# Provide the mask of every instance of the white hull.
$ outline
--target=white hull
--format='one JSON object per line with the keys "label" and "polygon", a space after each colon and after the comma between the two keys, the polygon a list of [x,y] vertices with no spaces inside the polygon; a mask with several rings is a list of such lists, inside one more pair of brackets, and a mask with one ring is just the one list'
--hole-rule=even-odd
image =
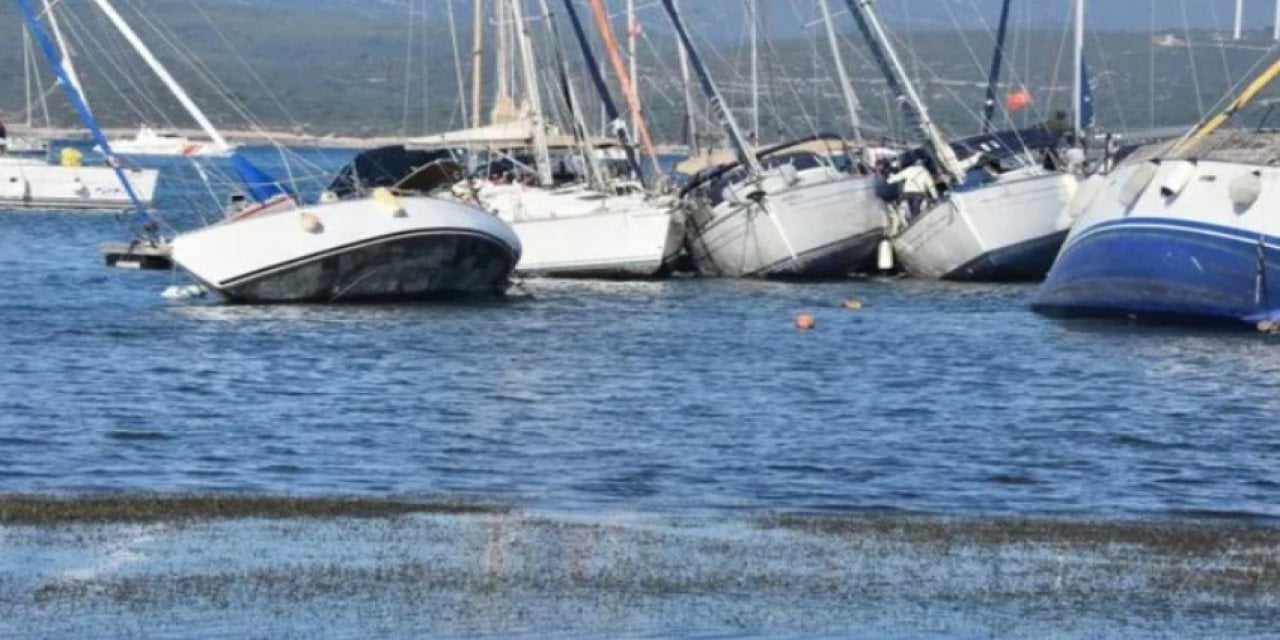
{"label": "white hull", "polygon": [[923,212],[893,239],[894,251],[903,268],[911,275],[919,278],[991,281],[1039,280],[1045,276],[1070,225],[1070,220],[1064,214],[1079,182],[1075,176],[1048,171],[1035,167],[1002,174],[998,181],[969,191],[955,192],[937,205]]}
{"label": "white hull", "polygon": [[[1171,159],[1156,164],[1143,160],[1128,161],[1097,181],[1096,189],[1083,190],[1072,208],[1082,211],[1034,305],[1039,310],[1065,314],[1118,315],[1254,322],[1280,319],[1280,199],[1280,168],[1260,163],[1202,159],[1195,163]],[[1241,191],[1254,197],[1253,202],[1239,200]]]}
{"label": "white hull", "polygon": [[507,287],[509,274],[521,255],[520,242],[510,228],[492,215],[461,203],[425,197],[408,197],[397,200],[362,199],[323,204],[220,223],[177,236],[172,243],[172,260],[204,285],[230,301],[255,303],[411,300],[500,294]]}
{"label": "white hull", "polygon": [[520,185],[484,185],[477,195],[484,205],[510,224],[521,241],[524,250],[516,270],[522,275],[595,278],[649,278],[664,275],[681,250],[683,232],[668,206],[638,194],[603,196],[591,190],[576,186],[560,189],[531,188]]}
{"label": "white hull", "polygon": [[[109,211],[130,209],[134,206],[118,179],[114,170],[108,167],[71,167],[48,164],[40,160],[11,158],[0,158],[0,208],[33,208],[98,210]],[[159,171],[126,169],[125,173],[142,203],[148,205],[153,201]]]}
{"label": "white hull", "polygon": [[846,276],[868,263],[883,236],[887,220],[887,208],[875,194],[873,179],[851,176],[822,167],[798,172],[773,170],[766,173],[761,183],[765,195],[762,206],[743,196],[750,185],[730,185],[723,190],[728,194],[738,191],[710,208],[703,202],[691,201],[687,221],[690,253],[699,271],[705,275],[743,277],[837,278]]}

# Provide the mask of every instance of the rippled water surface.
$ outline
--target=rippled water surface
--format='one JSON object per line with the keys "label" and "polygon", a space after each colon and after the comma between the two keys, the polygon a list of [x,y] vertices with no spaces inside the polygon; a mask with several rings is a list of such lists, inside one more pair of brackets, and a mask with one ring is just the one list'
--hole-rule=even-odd
{"label": "rippled water surface", "polygon": [[[485,304],[380,306],[226,306],[209,301],[168,303],[159,292],[181,278],[169,273],[112,271],[103,266],[96,245],[126,232],[111,215],[7,213],[0,217],[0,486],[9,491],[232,490],[335,493],[440,493],[495,497],[552,509],[616,509],[669,512],[747,509],[889,509],[952,513],[1080,512],[1104,515],[1203,512],[1277,516],[1275,462],[1280,451],[1279,343],[1256,335],[1048,320],[1027,311],[1031,288],[879,280],[810,285],[706,280],[616,283],[529,280],[508,300]],[[817,314],[818,330],[797,333],[790,320],[801,309]],[[839,308],[851,296],[865,301],[861,312]]]}

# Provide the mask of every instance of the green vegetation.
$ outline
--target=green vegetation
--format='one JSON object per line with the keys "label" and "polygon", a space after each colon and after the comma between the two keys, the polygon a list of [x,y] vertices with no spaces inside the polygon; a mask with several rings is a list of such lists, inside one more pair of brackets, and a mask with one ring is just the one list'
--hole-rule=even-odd
{"label": "green vegetation", "polygon": [[[305,11],[245,2],[196,3],[189,0],[121,1],[125,13],[217,123],[229,129],[247,127],[246,112],[266,128],[315,135],[416,135],[463,126],[462,110],[447,17],[443,13],[413,18],[388,7],[352,14],[330,9]],[[1153,34],[1109,32],[1092,35],[1089,51],[1099,127],[1127,130],[1186,124],[1197,120],[1255,68],[1269,43],[1235,46],[1216,42],[1211,32],[1192,32],[1190,47],[1176,40],[1157,47]],[[78,45],[75,58],[96,113],[107,127],[133,127],[143,121],[189,127],[179,108],[94,9],[78,7],[64,11],[63,27]],[[849,126],[819,32],[769,43],[763,52],[761,136],[765,141],[824,130],[847,131]],[[989,32],[936,32],[904,33],[902,45],[913,53],[910,63],[943,125],[960,134],[976,130],[992,42]],[[1018,32],[1011,43],[1007,86],[1028,86],[1036,105],[1007,122],[1025,126],[1070,104],[1070,60],[1063,31]],[[682,90],[674,44],[656,28],[641,44],[642,90],[657,139],[677,143],[682,139]],[[0,111],[18,121],[24,108],[20,21],[15,5],[0,3],[0,69]],[[867,122],[888,135],[899,134],[894,108],[876,71],[849,29],[847,57]],[[732,46],[703,52],[735,107],[746,117],[748,56]],[[50,83],[47,68],[44,74],[53,123],[74,127],[74,113]],[[468,64],[469,16],[458,15],[458,33],[464,66]],[[544,82],[552,83],[550,55],[543,53]],[[579,74],[579,96],[592,96],[583,74]],[[702,132],[716,132],[713,122],[700,116]],[[535,24],[534,32],[545,51],[544,31]],[[226,85],[219,91],[209,77]]]}

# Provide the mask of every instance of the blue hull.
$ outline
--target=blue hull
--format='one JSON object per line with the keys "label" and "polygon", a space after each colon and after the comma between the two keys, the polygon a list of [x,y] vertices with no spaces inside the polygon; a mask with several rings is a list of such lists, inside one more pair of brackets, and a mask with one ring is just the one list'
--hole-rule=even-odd
{"label": "blue hull", "polygon": [[942,280],[981,282],[1030,282],[1043,280],[1050,269],[1068,232],[1063,231],[987,253],[943,276]]}
{"label": "blue hull", "polygon": [[1276,319],[1280,301],[1280,238],[1247,233],[1235,228],[1172,219],[1152,218],[1128,218],[1096,225],[1074,240],[1058,259],[1032,305],[1035,310],[1054,315],[1128,315],[1151,318],[1204,321],[1253,322]]}

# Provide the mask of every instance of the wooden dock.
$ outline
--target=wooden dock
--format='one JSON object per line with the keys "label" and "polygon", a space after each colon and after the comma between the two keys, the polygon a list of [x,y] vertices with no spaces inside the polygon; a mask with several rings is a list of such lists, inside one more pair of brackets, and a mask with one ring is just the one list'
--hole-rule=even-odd
{"label": "wooden dock", "polygon": [[105,242],[101,247],[107,266],[130,269],[169,270],[173,268],[173,264],[170,254],[170,245],[165,241],[153,242],[142,240],[135,240],[131,242]]}

